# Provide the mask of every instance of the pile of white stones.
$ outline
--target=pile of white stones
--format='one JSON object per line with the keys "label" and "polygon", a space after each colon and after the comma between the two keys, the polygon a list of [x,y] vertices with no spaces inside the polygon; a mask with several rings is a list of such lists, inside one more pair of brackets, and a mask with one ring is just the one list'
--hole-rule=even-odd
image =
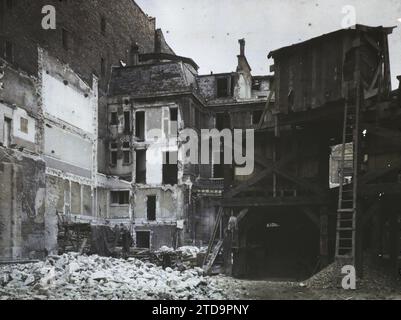
{"label": "pile of white stones", "polygon": [[150,300],[159,299],[163,300],[188,299],[194,300],[213,299],[227,299],[226,291],[220,284],[222,277],[213,278],[204,276],[203,270],[199,268],[192,269],[180,272],[168,268],[164,270],[160,267],[134,259],[123,260],[96,256],[84,256],[72,253],[59,256],[50,256],[46,261],[32,264],[6,265],[0,266],[0,299],[32,299],[83,300]]}

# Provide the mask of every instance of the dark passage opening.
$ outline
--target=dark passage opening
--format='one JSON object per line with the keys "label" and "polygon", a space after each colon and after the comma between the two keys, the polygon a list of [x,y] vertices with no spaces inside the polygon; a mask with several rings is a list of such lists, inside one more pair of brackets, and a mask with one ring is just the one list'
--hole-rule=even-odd
{"label": "dark passage opening", "polygon": [[137,248],[150,249],[150,232],[148,231],[139,231],[137,232],[136,233],[136,246]]}
{"label": "dark passage opening", "polygon": [[142,184],[146,184],[146,150],[137,150],[136,153],[136,182]]}
{"label": "dark passage opening", "polygon": [[178,153],[176,152],[165,152],[167,153],[163,153],[163,184],[167,184],[174,185],[178,183]]}
{"label": "dark passage opening", "polygon": [[136,118],[135,122],[136,124],[135,131],[135,135],[138,140],[143,141],[145,140],[145,112],[136,112]]}
{"label": "dark passage opening", "polygon": [[236,277],[259,279],[302,281],[310,277],[314,272],[318,262],[320,238],[318,229],[314,223],[304,214],[296,210],[292,210],[278,209],[273,212],[268,209],[261,208],[249,213],[245,220],[241,222],[240,231],[241,243],[246,243],[234,254],[234,261],[233,270]]}
{"label": "dark passage opening", "polygon": [[150,221],[156,221],[156,196],[148,196],[147,199],[147,220]]}

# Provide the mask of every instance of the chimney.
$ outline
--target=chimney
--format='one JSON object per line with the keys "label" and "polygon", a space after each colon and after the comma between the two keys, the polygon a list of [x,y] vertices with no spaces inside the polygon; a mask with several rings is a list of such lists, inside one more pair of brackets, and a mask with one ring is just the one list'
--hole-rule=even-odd
{"label": "chimney", "polygon": [[130,65],[134,66],[139,64],[139,48],[137,43],[135,43],[131,45],[130,54]]}
{"label": "chimney", "polygon": [[241,39],[238,41],[240,45],[240,56],[245,56],[245,39]]}

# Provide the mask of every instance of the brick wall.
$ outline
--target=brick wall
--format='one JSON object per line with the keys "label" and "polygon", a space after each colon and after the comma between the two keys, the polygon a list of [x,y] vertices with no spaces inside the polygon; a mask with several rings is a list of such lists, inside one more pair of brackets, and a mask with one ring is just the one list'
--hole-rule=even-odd
{"label": "brick wall", "polygon": [[[120,60],[127,62],[131,46],[136,42],[139,46],[140,52],[146,53],[153,52],[155,47],[155,20],[150,18],[131,0],[34,0],[12,0],[14,6],[10,9],[7,5],[5,0],[0,0],[0,53],[4,58],[6,41],[13,43],[14,64],[25,71],[35,75],[37,71],[37,45],[41,46],[53,56],[68,64],[90,84],[93,72],[100,77],[100,89],[106,90],[111,65],[118,65]],[[57,13],[57,30],[42,30],[41,21],[44,16],[41,12],[43,5],[54,5]],[[101,23],[103,17],[106,23],[106,32],[102,34]],[[63,45],[63,31],[67,36],[68,50]],[[101,63],[103,58],[106,75],[102,77]]]}

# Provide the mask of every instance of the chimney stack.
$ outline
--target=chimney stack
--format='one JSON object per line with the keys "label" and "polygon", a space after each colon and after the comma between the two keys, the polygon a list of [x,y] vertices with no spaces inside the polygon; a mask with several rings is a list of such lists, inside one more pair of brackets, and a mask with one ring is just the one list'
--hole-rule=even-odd
{"label": "chimney stack", "polygon": [[238,41],[240,45],[240,56],[245,56],[245,39],[241,39]]}
{"label": "chimney stack", "polygon": [[139,64],[139,48],[137,43],[133,43],[130,50],[130,65],[134,66]]}

